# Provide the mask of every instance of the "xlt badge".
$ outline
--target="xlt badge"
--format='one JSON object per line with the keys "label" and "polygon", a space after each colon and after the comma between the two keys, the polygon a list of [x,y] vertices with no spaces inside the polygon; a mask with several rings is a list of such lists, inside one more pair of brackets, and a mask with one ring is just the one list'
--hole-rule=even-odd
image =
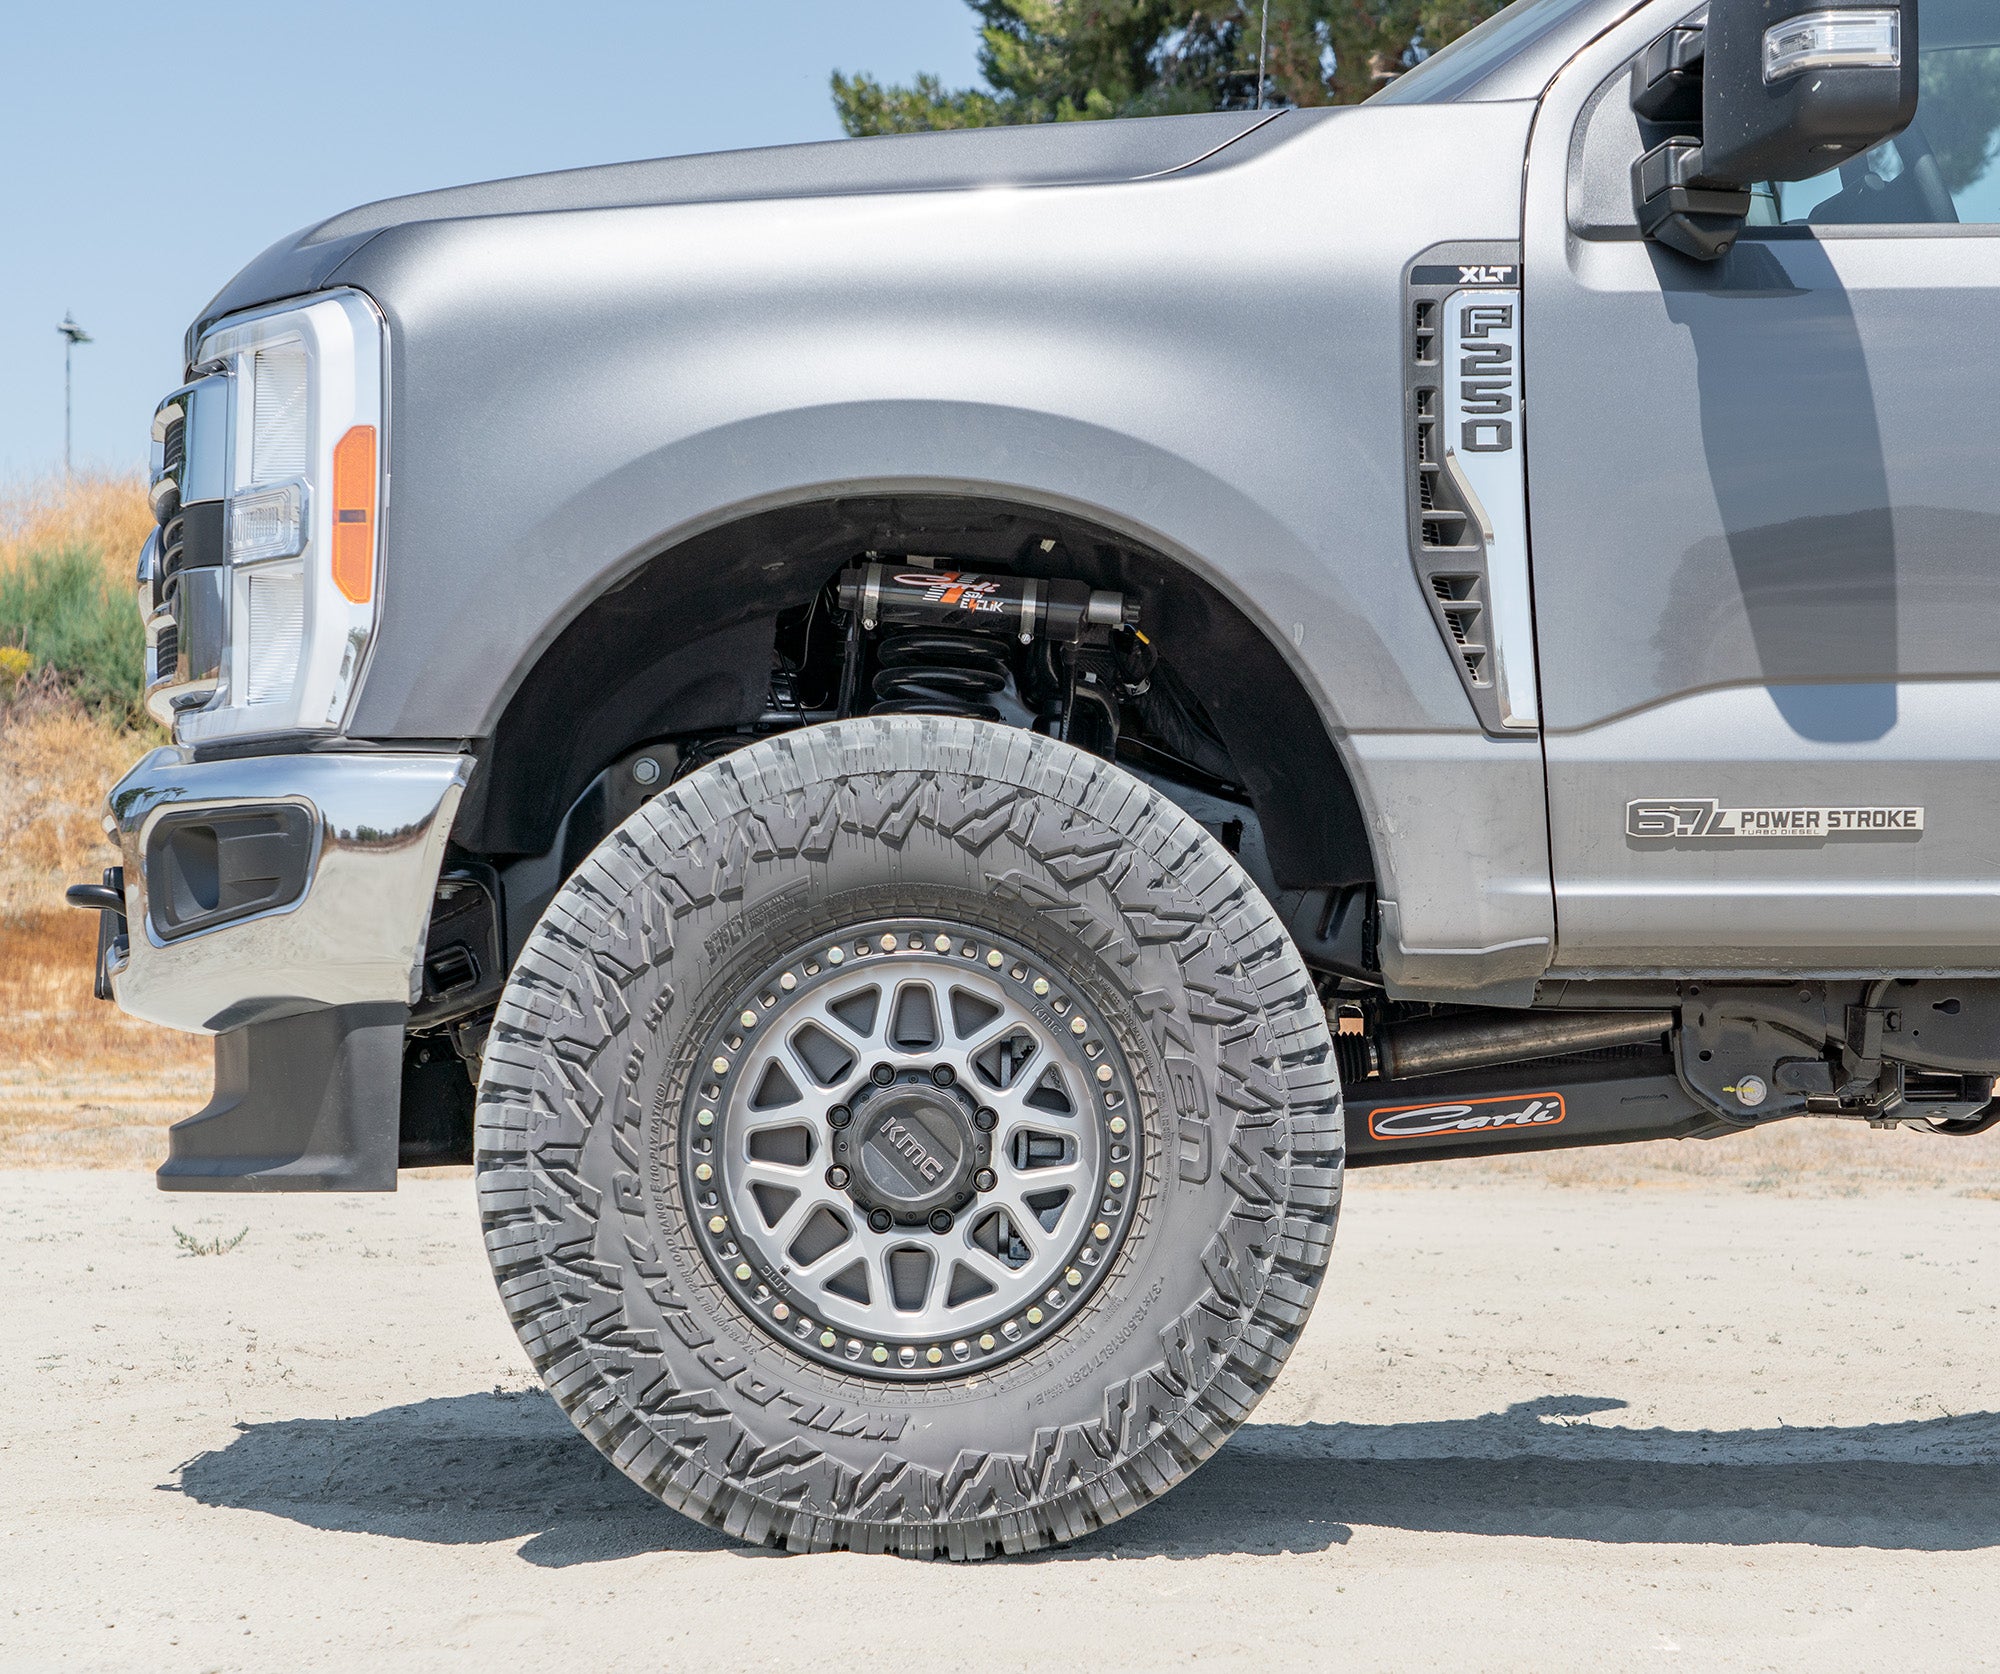
{"label": "xlt badge", "polygon": [[1714,799],[1637,799],[1627,803],[1626,835],[1638,839],[1714,839],[1781,838],[1816,840],[1869,833],[1920,834],[1925,827],[1923,807],[1812,806],[1804,807],[1729,807]]}

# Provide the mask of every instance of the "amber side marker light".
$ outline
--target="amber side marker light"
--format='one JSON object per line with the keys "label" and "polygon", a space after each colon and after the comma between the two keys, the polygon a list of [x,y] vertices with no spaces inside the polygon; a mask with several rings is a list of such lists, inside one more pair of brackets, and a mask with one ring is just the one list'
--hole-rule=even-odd
{"label": "amber side marker light", "polygon": [[333,520],[331,559],[332,578],[342,595],[356,605],[371,601],[374,569],[377,480],[377,432],[373,425],[357,425],[349,429],[334,446],[332,460]]}

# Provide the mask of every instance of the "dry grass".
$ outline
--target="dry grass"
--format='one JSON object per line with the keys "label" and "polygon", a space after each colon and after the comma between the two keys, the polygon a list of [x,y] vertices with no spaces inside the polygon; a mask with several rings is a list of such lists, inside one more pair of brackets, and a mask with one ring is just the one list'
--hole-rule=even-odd
{"label": "dry grass", "polygon": [[99,475],[86,474],[70,478],[49,478],[9,491],[0,502],[0,571],[10,570],[27,555],[70,548],[91,551],[99,556],[108,576],[120,589],[131,589],[138,553],[153,525],[143,479],[135,474]]}
{"label": "dry grass", "polygon": [[57,697],[0,708],[0,921],[12,921],[61,907],[62,889],[72,882],[95,879],[103,867],[117,864],[117,853],[101,829],[105,791],[160,737],[123,729],[91,716]]}
{"label": "dry grass", "polygon": [[204,1104],[211,1084],[210,1042],[139,1021],[91,995],[95,916],[64,907],[0,921],[0,1167],[152,1167],[165,1157],[164,1126]]}
{"label": "dry grass", "polygon": [[[207,1041],[139,1022],[90,994],[96,918],[61,903],[65,885],[94,878],[119,858],[100,827],[105,792],[137,757],[164,740],[151,726],[134,731],[85,712],[55,681],[37,675],[0,704],[0,1166],[153,1166],[164,1154],[164,1124],[199,1107],[208,1094],[211,1050]],[[39,482],[0,498],[0,574],[41,553],[83,551],[95,556],[119,591],[129,590],[133,562],[152,521],[139,478],[87,477]]]}
{"label": "dry grass", "polygon": [[95,878],[119,857],[100,827],[105,791],[159,735],[131,732],[89,715],[57,693],[0,707],[0,1166],[152,1166],[165,1156],[164,1124],[199,1108],[208,1094],[211,1049],[207,1041],[139,1021],[91,995],[96,918],[61,903],[66,884]]}

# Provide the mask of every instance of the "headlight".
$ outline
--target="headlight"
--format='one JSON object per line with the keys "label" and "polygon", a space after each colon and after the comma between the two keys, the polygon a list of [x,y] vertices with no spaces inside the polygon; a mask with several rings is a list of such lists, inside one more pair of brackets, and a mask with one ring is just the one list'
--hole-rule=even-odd
{"label": "headlight", "polygon": [[376,621],[386,334],[374,305],[356,292],[341,293],[226,321],[207,333],[197,348],[197,365],[226,372],[229,391],[223,524],[225,642],[214,695],[198,707],[176,708],[176,734],[188,742],[257,733],[335,729],[345,716]]}
{"label": "headlight", "polygon": [[244,564],[264,559],[293,556],[302,552],[305,542],[303,484],[294,482],[272,489],[241,492],[231,497],[226,514],[228,557],[233,564]]}

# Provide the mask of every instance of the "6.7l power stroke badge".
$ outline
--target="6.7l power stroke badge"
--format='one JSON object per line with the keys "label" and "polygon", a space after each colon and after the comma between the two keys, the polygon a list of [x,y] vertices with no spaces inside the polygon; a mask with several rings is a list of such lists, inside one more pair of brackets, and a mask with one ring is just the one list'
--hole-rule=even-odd
{"label": "6.7l power stroke badge", "polygon": [[1627,804],[1626,835],[1639,839],[1689,839],[1786,838],[1815,840],[1868,833],[1919,834],[1925,829],[1923,807],[1808,806],[1804,807],[1734,807],[1721,805],[1715,798],[1635,799]]}

